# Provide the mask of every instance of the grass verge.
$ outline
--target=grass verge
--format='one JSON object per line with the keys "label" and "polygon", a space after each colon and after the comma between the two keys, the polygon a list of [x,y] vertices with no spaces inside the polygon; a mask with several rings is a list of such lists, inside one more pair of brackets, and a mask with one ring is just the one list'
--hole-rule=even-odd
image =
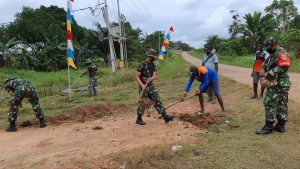
{"label": "grass verge", "polygon": [[[236,66],[250,68],[252,68],[254,63],[254,55],[233,56],[221,55],[216,54],[218,55],[219,63],[224,64]],[[300,60],[295,60],[294,55],[292,54],[290,54],[292,63],[292,65],[290,69],[291,72],[295,72],[300,73]],[[189,54],[193,56],[201,59],[204,53],[198,50],[196,51],[190,51]]]}

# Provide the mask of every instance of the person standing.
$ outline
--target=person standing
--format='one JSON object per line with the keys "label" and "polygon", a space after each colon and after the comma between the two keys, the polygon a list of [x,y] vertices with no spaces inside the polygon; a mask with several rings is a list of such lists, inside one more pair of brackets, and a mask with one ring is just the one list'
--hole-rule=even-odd
{"label": "person standing", "polygon": [[97,83],[97,69],[96,65],[93,64],[91,59],[87,59],[85,63],[87,70],[87,71],[83,73],[80,77],[84,77],[82,76],[88,73],[89,77],[89,81],[88,88],[89,95],[90,97],[92,96],[96,96],[97,94],[97,89],[96,91]]}
{"label": "person standing", "polygon": [[182,100],[186,97],[190,90],[194,80],[196,79],[197,81],[201,82],[198,89],[196,91],[196,95],[198,95],[201,108],[201,112],[203,113],[205,112],[204,107],[204,102],[203,93],[206,93],[207,91],[208,86],[211,86],[213,91],[216,96],[221,108],[222,112],[220,113],[220,117],[224,117],[225,115],[224,105],[223,100],[220,94],[219,84],[218,79],[218,75],[216,71],[208,67],[202,67],[204,66],[199,67],[191,66],[190,69],[190,76],[189,80],[186,85],[184,94]]}
{"label": "person standing", "polygon": [[264,61],[268,58],[269,54],[265,51],[263,51],[263,46],[262,44],[258,44],[257,49],[258,50],[255,54],[255,61],[253,67],[251,77],[252,75],[253,81],[253,89],[254,95],[249,99],[262,99],[263,97],[264,92],[264,88],[265,87],[261,86],[261,92],[259,98],[258,95],[258,84],[260,80],[260,72],[263,66]]}
{"label": "person standing", "polygon": [[[159,95],[155,88],[153,81],[156,77],[157,73],[157,69],[155,64],[154,61],[155,60],[154,53],[154,49],[148,49],[147,53],[146,54],[147,56],[144,62],[140,63],[137,68],[136,76],[135,77],[136,80],[139,85],[139,93],[141,94],[141,98],[147,98],[153,101],[154,107],[159,114],[161,114],[165,121],[165,123],[167,123],[175,118],[175,116],[170,116],[166,113],[166,109],[164,108],[159,96]],[[141,125],[145,125],[145,123],[142,118],[143,115],[145,111],[145,109],[140,103],[137,109],[137,117],[136,124]]]}
{"label": "person standing", "polygon": [[[291,64],[289,57],[284,48],[280,47],[277,41],[272,37],[264,41],[264,46],[270,55],[268,59],[264,62],[263,69],[260,74],[263,79],[262,84],[266,86],[267,90],[266,95],[264,100],[265,114],[265,124],[263,128],[256,131],[256,134],[260,135],[273,133],[274,130],[284,134],[285,130],[285,124],[288,119],[288,93],[290,89],[291,85],[288,72]],[[277,125],[273,126],[276,120],[277,118]]]}
{"label": "person standing", "polygon": [[[204,49],[205,54],[203,55],[202,60],[202,66],[204,66],[214,70],[217,72],[218,72],[218,57],[215,53],[215,50],[208,46],[207,45]],[[207,88],[208,102],[209,100],[209,102],[214,100],[214,96],[213,96],[214,94],[211,86],[209,85]]]}
{"label": "person standing", "polygon": [[5,80],[4,89],[10,94],[11,98],[9,103],[9,107],[8,120],[10,124],[8,128],[6,128],[6,132],[13,132],[17,131],[16,125],[18,110],[22,106],[22,102],[24,98],[28,99],[32,106],[33,111],[35,112],[35,116],[39,119],[40,124],[40,128],[42,128],[46,127],[45,121],[44,118],[44,114],[40,106],[39,101],[39,97],[35,89],[31,84],[30,82],[25,80],[13,78],[9,78]]}

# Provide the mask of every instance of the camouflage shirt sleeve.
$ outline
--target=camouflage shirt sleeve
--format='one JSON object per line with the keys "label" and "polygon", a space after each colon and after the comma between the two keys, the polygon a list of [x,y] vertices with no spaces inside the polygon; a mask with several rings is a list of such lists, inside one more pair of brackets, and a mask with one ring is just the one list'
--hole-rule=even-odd
{"label": "camouflage shirt sleeve", "polygon": [[143,64],[139,64],[137,68],[138,73],[139,72],[142,72],[144,68]]}
{"label": "camouflage shirt sleeve", "polygon": [[6,83],[5,86],[5,90],[8,92],[13,91],[12,86],[12,84],[13,86],[12,81],[10,81]]}
{"label": "camouflage shirt sleeve", "polygon": [[157,71],[157,67],[156,64],[153,64],[153,67],[154,65],[153,71]]}

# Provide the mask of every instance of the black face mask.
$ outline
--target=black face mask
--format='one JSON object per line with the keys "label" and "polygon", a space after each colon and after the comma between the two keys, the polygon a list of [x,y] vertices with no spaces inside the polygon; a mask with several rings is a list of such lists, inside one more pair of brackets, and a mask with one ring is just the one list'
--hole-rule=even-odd
{"label": "black face mask", "polygon": [[211,54],[209,53],[211,52],[206,52],[207,55]]}

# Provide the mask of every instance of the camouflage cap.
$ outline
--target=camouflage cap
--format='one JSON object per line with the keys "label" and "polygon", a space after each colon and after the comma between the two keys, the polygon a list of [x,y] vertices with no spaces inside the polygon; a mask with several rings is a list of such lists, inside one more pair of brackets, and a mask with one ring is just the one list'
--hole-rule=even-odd
{"label": "camouflage cap", "polygon": [[270,37],[266,39],[263,44],[265,48],[266,47],[267,48],[275,45],[279,43],[277,41],[274,37]]}

